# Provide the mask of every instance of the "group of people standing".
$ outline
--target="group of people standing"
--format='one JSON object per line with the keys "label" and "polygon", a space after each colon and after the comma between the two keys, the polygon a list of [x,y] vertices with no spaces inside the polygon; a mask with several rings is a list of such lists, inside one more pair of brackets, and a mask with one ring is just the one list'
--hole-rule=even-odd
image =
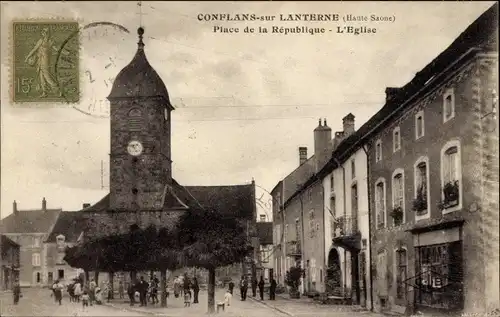
{"label": "group of people standing", "polygon": [[[252,294],[253,297],[256,297],[256,292],[258,287],[259,291],[260,299],[264,301],[264,290],[265,282],[263,276],[261,276],[259,281],[256,279],[252,280],[251,284]],[[240,283],[240,290],[241,300],[246,301],[249,284],[247,276],[242,276]],[[275,300],[276,291],[277,283],[275,279],[271,277],[271,281],[269,291],[269,300]],[[234,284],[231,280],[228,286],[229,286],[229,293],[233,293]]]}
{"label": "group of people standing", "polygon": [[179,296],[184,297],[184,302],[186,307],[190,305],[192,299],[194,304],[199,303],[198,298],[199,293],[200,289],[197,278],[195,277],[191,280],[186,273],[182,276],[176,276],[173,283],[174,291],[174,295],[177,299]]}
{"label": "group of people standing", "polygon": [[148,293],[149,295],[149,301],[150,299],[153,305],[159,303],[158,294],[158,289],[160,281],[158,279],[154,274],[149,283],[145,280],[142,275],[139,280],[135,283],[131,283],[128,285],[127,292],[130,302],[130,306],[134,306],[135,302],[136,295],[138,295],[139,299],[140,306],[147,306],[148,300]]}

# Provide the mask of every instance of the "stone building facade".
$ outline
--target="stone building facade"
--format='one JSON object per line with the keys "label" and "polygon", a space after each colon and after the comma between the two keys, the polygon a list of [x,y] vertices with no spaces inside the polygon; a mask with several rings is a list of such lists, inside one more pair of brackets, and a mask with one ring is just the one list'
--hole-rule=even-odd
{"label": "stone building facade", "polygon": [[47,201],[43,197],[40,209],[20,210],[15,200],[13,204],[13,212],[2,220],[2,233],[20,246],[20,261],[19,282],[22,287],[41,287],[46,285],[48,280],[48,275],[46,263],[47,249],[44,243],[56,222],[58,217],[62,210],[60,209],[53,209],[47,208]]}
{"label": "stone building facade", "polygon": [[20,246],[9,238],[2,234],[0,237],[0,291],[11,290],[14,282],[19,278],[20,258]]}
{"label": "stone building facade", "polygon": [[475,21],[460,37],[402,88],[387,88],[387,104],[371,119],[372,127],[365,140],[369,147],[368,162],[370,171],[369,184],[372,193],[370,201],[372,213],[372,264],[374,268],[374,297],[376,310],[439,311],[486,312],[498,303],[498,281],[492,282],[488,275],[498,271],[498,232],[498,204],[498,194],[488,194],[498,191],[498,130],[491,129],[498,123],[493,115],[485,119],[497,106],[492,75],[496,70],[497,9],[492,8]]}

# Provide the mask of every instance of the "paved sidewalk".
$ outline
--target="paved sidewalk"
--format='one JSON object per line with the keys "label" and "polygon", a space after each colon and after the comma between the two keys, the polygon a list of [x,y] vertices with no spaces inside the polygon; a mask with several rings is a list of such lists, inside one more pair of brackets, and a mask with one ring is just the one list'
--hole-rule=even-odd
{"label": "paved sidewalk", "polygon": [[290,299],[287,294],[277,294],[276,300],[272,301],[268,299],[269,297],[265,295],[263,302],[260,299],[251,297],[251,300],[258,302],[291,317],[295,317],[316,316],[320,317],[325,316],[336,316],[340,317],[358,315],[373,317],[379,317],[383,315],[371,312],[359,306],[343,305],[326,305],[315,302],[310,298],[304,296],[298,299]]}
{"label": "paved sidewalk", "polygon": [[[170,296],[167,300],[167,307],[163,308],[158,304],[153,306],[149,304],[145,307],[141,307],[137,305],[131,307],[127,300],[114,300],[110,303],[103,303],[107,306],[110,306],[117,309],[155,316],[166,316],[170,317],[191,316],[189,317],[207,316],[207,311],[208,293],[202,290],[199,294],[199,304],[193,304],[192,302],[190,307],[184,307],[184,303],[181,297],[177,298]],[[235,293],[230,307],[225,307],[225,311],[220,311],[218,315],[226,317],[258,317],[262,316],[271,317],[287,317],[287,315],[275,310],[271,307],[266,306],[251,300],[243,301],[240,300],[239,294]],[[215,302],[222,302],[224,298],[225,289],[216,289]]]}

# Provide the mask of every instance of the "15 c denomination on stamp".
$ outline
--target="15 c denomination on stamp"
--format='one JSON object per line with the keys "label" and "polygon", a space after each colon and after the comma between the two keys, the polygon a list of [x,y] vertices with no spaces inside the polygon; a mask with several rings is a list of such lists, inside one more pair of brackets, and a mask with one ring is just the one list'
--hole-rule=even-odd
{"label": "15 c denomination on stamp", "polygon": [[52,20],[54,21],[13,21],[12,62],[12,78],[13,102],[77,102],[79,98],[79,47],[78,36],[70,36],[79,30],[78,22]]}

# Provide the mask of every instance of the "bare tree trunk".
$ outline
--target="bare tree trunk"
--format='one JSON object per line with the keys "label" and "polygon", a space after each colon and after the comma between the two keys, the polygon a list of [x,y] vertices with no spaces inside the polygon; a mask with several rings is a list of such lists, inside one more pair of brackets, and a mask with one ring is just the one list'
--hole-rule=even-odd
{"label": "bare tree trunk", "polygon": [[84,285],[87,285],[89,283],[90,279],[90,275],[88,270],[85,270],[84,273]]}
{"label": "bare tree trunk", "polygon": [[130,275],[131,283],[134,284],[136,283],[137,273],[138,272],[132,271],[131,270]]}
{"label": "bare tree trunk", "polygon": [[215,311],[215,268],[209,268],[208,271],[209,275],[208,280],[208,313],[214,313]]}
{"label": "bare tree trunk", "polygon": [[161,293],[161,307],[167,307],[167,271],[162,269],[161,272],[161,287],[160,285]]}
{"label": "bare tree trunk", "polygon": [[95,271],[94,272],[94,280],[97,285],[100,283],[98,283],[99,275],[99,271],[97,270]]}
{"label": "bare tree trunk", "polygon": [[111,291],[110,295],[110,299],[114,299],[114,272],[109,272],[108,275],[109,275],[108,280],[109,278],[110,287],[110,291]]}

